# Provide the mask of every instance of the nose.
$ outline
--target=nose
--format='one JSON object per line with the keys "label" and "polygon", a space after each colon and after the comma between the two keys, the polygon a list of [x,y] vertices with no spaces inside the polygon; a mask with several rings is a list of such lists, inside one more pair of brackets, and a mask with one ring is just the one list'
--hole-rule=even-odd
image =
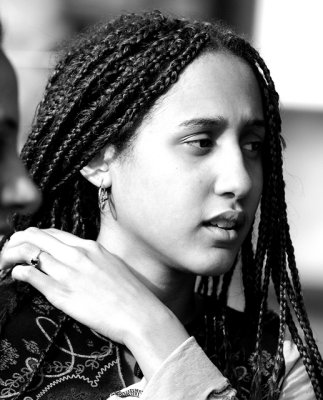
{"label": "nose", "polygon": [[18,213],[21,214],[30,214],[36,211],[40,204],[41,200],[41,196],[40,192],[29,177],[18,156],[15,160],[11,159],[10,166],[10,170],[5,169],[5,175],[2,180],[0,190],[0,209]]}
{"label": "nose", "polygon": [[222,148],[221,154],[217,153],[214,167],[216,172],[216,176],[214,182],[214,192],[218,195],[236,199],[237,200],[247,197],[252,188],[252,179],[242,152],[240,146],[238,145],[229,146]]}

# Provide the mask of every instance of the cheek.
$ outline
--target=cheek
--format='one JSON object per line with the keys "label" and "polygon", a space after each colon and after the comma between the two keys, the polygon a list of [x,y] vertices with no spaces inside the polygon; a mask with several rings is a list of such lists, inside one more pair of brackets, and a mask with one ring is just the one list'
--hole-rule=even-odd
{"label": "cheek", "polygon": [[260,199],[263,189],[263,178],[261,174],[255,182],[253,192],[253,198],[256,203],[259,203]]}
{"label": "cheek", "polygon": [[146,229],[159,231],[169,229],[172,233],[176,230],[180,230],[189,223],[191,215],[188,214],[196,209],[193,203],[202,204],[195,198],[200,190],[195,190],[191,179],[180,169],[177,164],[155,159],[148,162],[135,162],[122,171],[115,179],[114,195],[116,204],[123,216],[123,223],[129,225],[134,223],[146,225]]}
{"label": "cheek", "polygon": [[159,175],[157,176],[152,172],[141,174],[143,175],[131,174],[121,184],[119,183],[117,189],[118,193],[117,198],[117,204],[121,204],[126,211],[132,215],[135,207],[135,215],[143,217],[150,216],[151,219],[155,215],[160,224],[161,216],[164,216],[163,221],[168,217],[173,216],[175,219],[177,214],[182,209],[176,205],[182,202],[184,188],[183,187],[181,192],[179,185],[174,183],[174,179],[169,179],[164,175]]}

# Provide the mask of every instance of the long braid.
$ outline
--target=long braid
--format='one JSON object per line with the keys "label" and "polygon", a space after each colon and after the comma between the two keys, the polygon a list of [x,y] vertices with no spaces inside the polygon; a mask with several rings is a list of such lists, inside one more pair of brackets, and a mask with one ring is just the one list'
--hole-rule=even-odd
{"label": "long braid", "polygon": [[322,383],[321,383],[319,378],[312,363],[308,353],[308,349],[304,345],[302,340],[299,334],[296,326],[291,315],[288,309],[287,317],[287,321],[288,325],[292,338],[292,339],[297,346],[298,350],[301,354],[304,365],[311,380],[317,399],[323,399]]}
{"label": "long braid", "polygon": [[[284,194],[280,196],[278,191],[276,198],[280,200],[278,206],[279,206],[280,214],[278,222],[281,224],[280,233],[283,239],[281,246],[281,252],[280,275],[280,292],[278,296],[281,305],[279,346],[277,351],[278,357],[282,358],[283,339],[282,334],[283,329],[282,324],[282,320],[286,319],[287,300],[286,297],[286,284],[289,298],[292,302],[293,308],[301,325],[303,331],[307,342],[309,346],[308,350],[314,354],[314,361],[312,358],[311,362],[318,365],[319,374],[315,378],[311,377],[312,382],[316,382],[318,376],[322,376],[322,360],[316,344],[314,340],[305,309],[303,301],[301,288],[298,273],[296,266],[294,253],[290,238],[289,229],[287,221],[287,213],[286,204],[284,198]],[[296,301],[293,301],[291,288],[289,282],[286,269],[286,265],[285,258],[287,254],[289,269],[291,273],[295,290]],[[282,174],[277,174],[277,172],[282,171],[282,161],[278,160],[279,169],[276,173],[278,183],[279,191],[284,193],[284,184]],[[318,387],[316,384],[314,388],[318,399],[322,394],[322,390],[318,391]],[[310,371],[313,364],[308,364],[307,369]],[[295,340],[296,345],[300,343],[300,340]],[[270,71],[266,71],[267,79]],[[280,146],[280,142],[278,142],[278,146]]]}
{"label": "long braid", "polygon": [[[262,231],[269,228],[274,233],[276,224],[282,230],[287,229],[287,233],[282,231],[281,236],[281,241],[276,248],[280,255],[280,261],[278,264],[278,272],[281,277],[278,284],[279,289],[276,290],[278,299],[280,303],[280,323],[277,353],[272,377],[270,381],[270,390],[272,398],[277,397],[278,378],[280,369],[283,362],[283,344],[286,319],[286,314],[288,310],[286,295],[286,289],[291,299],[291,288],[286,279],[287,275],[286,268],[286,255],[287,255],[289,267],[292,277],[297,299],[292,299],[292,304],[305,335],[305,339],[309,347],[306,354],[310,351],[314,356],[309,363],[306,357],[307,371],[312,371],[313,366],[317,365],[317,373],[310,377],[317,396],[319,399],[322,393],[318,390],[317,382],[322,380],[322,359],[316,344],[309,324],[302,297],[298,272],[296,266],[293,248],[291,243],[287,221],[287,215],[286,206],[284,198],[284,183],[282,173],[281,144],[281,140],[275,140],[275,136],[271,134],[272,142],[269,147],[271,150],[271,158],[272,171],[264,170],[269,175],[266,187],[267,193],[263,193],[262,206],[265,202],[265,198],[272,203],[269,207],[262,207],[261,218],[259,229],[259,236],[256,255],[256,275],[261,271],[265,252],[261,247],[271,247],[265,244],[264,239],[265,235],[261,235]],[[268,69],[258,53],[247,44],[248,50],[247,54],[252,55],[245,57],[250,61],[253,59],[258,68],[261,68],[263,75],[259,78],[259,82],[262,87],[265,100],[267,115],[268,126],[272,132],[280,132],[280,119],[278,109],[278,97]],[[265,266],[264,280],[269,283],[268,273],[272,267],[267,270]],[[272,211],[272,215],[265,216],[264,210]],[[260,338],[258,334],[256,348],[260,349],[259,342]],[[299,346],[300,338],[294,340],[297,346]],[[243,46],[239,45],[235,47],[240,52]],[[262,317],[260,314],[258,332],[260,327]],[[300,351],[304,355],[304,346]],[[259,281],[259,277],[254,280]]]}
{"label": "long braid", "polygon": [[[312,383],[315,394],[317,399],[323,399],[322,386],[320,382],[320,375],[318,375],[316,370],[308,347],[304,345],[302,340],[299,334],[296,326],[291,314],[289,307],[286,307],[286,319],[293,341],[296,345],[299,352],[302,358],[304,365]],[[272,275],[272,278],[277,297],[279,297],[280,280],[275,270]],[[285,273],[284,279],[288,279]]]}
{"label": "long braid", "polygon": [[[73,139],[73,129],[67,141],[72,149],[72,155],[77,155],[84,152],[84,149],[87,148],[86,156],[79,162],[73,165],[71,161],[68,165],[73,167],[72,171],[67,173],[65,169],[61,170],[65,160],[70,158],[57,150],[56,166],[60,163],[60,167],[55,166],[55,163],[48,164],[44,158],[38,158],[31,168],[32,175],[39,184],[45,194],[46,192],[46,185],[50,186],[51,193],[52,192],[62,186],[85,165],[90,161],[93,157],[105,144],[109,138],[109,130],[111,137],[117,130],[122,131],[122,125],[127,125],[128,130],[131,121],[141,110],[145,106],[145,102],[152,101],[166,91],[169,86],[176,80],[180,71],[194,58],[201,47],[207,40],[207,36],[204,32],[200,33],[195,33],[192,27],[184,32],[189,42],[189,46],[182,39],[184,50],[181,56],[174,52],[174,36],[169,35],[169,44],[168,49],[164,49],[164,53],[170,48],[173,52],[174,60],[172,63],[168,63],[169,67],[161,74],[159,70],[159,80],[149,87],[138,92],[144,94],[144,99],[138,98],[137,103],[132,103],[132,107],[129,107],[128,102],[123,99],[124,109],[127,111],[114,124],[110,124],[110,129],[106,129],[110,122],[104,119],[100,119],[94,124],[89,132],[83,134],[80,131],[74,132],[80,143],[81,141],[82,148],[75,146],[75,139]],[[35,149],[29,149],[28,143],[24,150],[24,159],[27,163],[35,160]],[[50,131],[47,147],[48,151],[53,152],[52,146],[55,144],[50,141],[52,134]],[[39,152],[44,155],[46,151],[46,144],[44,141]],[[64,176],[56,185],[53,181],[58,176]],[[41,173],[44,177],[40,182],[37,178],[37,173]],[[96,143],[93,145],[93,138],[94,134],[99,137]],[[56,129],[58,134],[54,131],[53,138],[59,135],[60,130]],[[51,176],[51,182],[46,182],[46,176]],[[32,221],[36,221],[39,217],[35,215]],[[40,129],[39,136],[45,135]],[[119,139],[119,144],[126,142]],[[52,208],[46,201],[47,208]],[[101,134],[104,128],[105,135]],[[43,210],[39,211],[42,215]],[[88,145],[91,141],[91,147]],[[63,146],[67,147],[64,142]]]}
{"label": "long braid", "polygon": [[273,370],[271,378],[269,380],[269,392],[272,399],[277,399],[279,395],[279,390],[278,385],[284,363],[283,350],[283,345],[285,337],[286,319],[287,308],[286,285],[286,281],[285,277],[286,271],[286,261],[285,254],[283,251],[280,255],[280,271],[278,272],[279,276],[279,284],[278,301],[280,306],[279,325],[278,342],[278,346],[274,362]]}
{"label": "long braid", "polygon": [[307,316],[304,315],[303,310],[298,299],[298,295],[297,291],[293,289],[292,284],[288,276],[286,275],[287,292],[294,311],[296,315],[298,321],[303,331],[305,336],[305,340],[310,350],[315,358],[317,363],[317,367],[319,368],[322,374],[321,365],[322,361],[320,357],[317,353],[313,347],[313,343],[315,343],[312,332],[308,332],[308,321]]}
{"label": "long braid", "polygon": [[254,292],[255,284],[255,267],[256,269],[255,261],[255,257],[253,249],[252,240],[252,228],[251,228],[242,246],[241,254],[242,268],[242,277],[244,290],[245,302],[245,309],[246,313],[255,314],[256,316],[257,312],[255,305],[258,302],[253,300],[259,296],[260,291]]}
{"label": "long braid", "polygon": [[[240,41],[230,38],[231,45],[235,50],[238,55],[245,54],[244,58],[252,65],[262,89],[267,134],[266,139],[267,142],[265,148],[269,151],[264,156],[264,178],[266,183],[264,187],[261,204],[261,217],[259,227],[258,239],[255,260],[255,286],[253,290],[256,294],[259,290],[263,295],[258,301],[258,324],[255,349],[254,366],[255,373],[252,384],[252,398],[256,399],[263,396],[261,387],[262,377],[262,349],[261,342],[263,322],[264,315],[267,308],[267,300],[271,268],[276,261],[276,257],[274,253],[275,243],[275,222],[279,213],[279,205],[272,199],[278,199],[274,192],[277,192],[276,185],[280,167],[279,158],[280,153],[278,132],[280,131],[280,120],[276,117],[278,106],[278,97],[271,82],[268,70],[263,71],[264,76],[259,74],[258,67],[261,63],[260,57],[256,51],[247,44]],[[280,323],[280,337],[284,328],[284,322],[281,318]],[[279,345],[278,354],[282,354],[282,346]]]}
{"label": "long braid", "polygon": [[[109,52],[97,52],[91,55],[90,62],[83,64],[83,60],[77,62],[75,67],[80,66],[79,70],[76,69],[76,76],[70,83],[70,93],[67,87],[60,97],[55,92],[55,98],[59,97],[59,101],[51,122],[54,127],[51,131],[51,135],[42,144],[41,154],[38,163],[45,157],[48,142],[53,143],[54,137],[59,134],[58,130],[62,129],[67,119],[71,120],[73,116],[72,112],[79,104],[82,99],[86,97],[86,101],[89,102],[91,93],[101,93],[95,85],[104,86],[113,82],[113,87],[109,86],[107,91],[111,91],[109,96],[108,93],[102,93],[98,102],[103,107],[109,110],[113,109],[112,105],[107,107],[113,95],[114,90],[121,92],[123,82],[127,80],[132,84],[133,76],[131,72],[135,66],[133,63],[129,69],[129,59],[122,63],[124,57],[130,54],[131,44],[138,45],[138,38],[141,38],[139,31],[134,40],[127,39],[124,43],[119,40],[118,44],[119,52],[108,58],[103,58]],[[97,104],[89,104],[88,109],[95,111],[96,115],[101,111],[96,108]],[[96,70],[92,68],[90,78],[87,73],[90,65],[97,64]],[[139,74],[149,76],[149,70],[142,69]],[[147,58],[145,53],[139,56],[139,61]],[[157,49],[161,42],[166,40],[162,38],[155,44]],[[84,118],[89,125],[91,122],[86,115]],[[154,57],[154,52],[149,48],[146,53],[151,53]],[[149,31],[141,36],[147,39]],[[76,93],[72,89],[78,84],[78,89]],[[133,91],[136,88],[132,85],[130,85]],[[47,130],[45,125],[42,132]],[[117,61],[121,61],[119,68]],[[138,78],[139,86],[142,82]],[[118,104],[118,98],[114,101]],[[66,82],[70,81],[67,76]],[[110,70],[113,64],[114,69]],[[68,141],[64,146],[68,146]],[[103,43],[108,40],[106,38]],[[121,85],[117,84],[121,81]],[[108,71],[106,75],[103,74]],[[109,121],[104,122],[109,123]]]}
{"label": "long braid", "polygon": [[[279,224],[280,205],[279,200],[280,199],[279,192],[283,186],[281,154],[281,143],[278,136],[271,135],[269,139],[270,141],[270,152],[273,160],[272,170],[266,171],[269,175],[268,180],[268,193],[271,199],[271,210],[270,221],[267,222],[271,233],[270,238],[271,243],[267,255],[267,261],[270,267],[267,271],[265,268],[265,273],[266,285],[263,291],[267,299],[268,293],[270,272],[275,265],[279,266],[279,273],[281,277],[286,267],[286,260],[284,248],[284,240],[281,232],[278,228]],[[270,399],[277,399],[279,394],[279,379],[284,361],[283,356],[283,344],[285,335],[286,315],[286,285],[284,279],[281,279],[279,288],[278,299],[280,306],[278,341],[278,345],[271,377],[268,382],[269,386],[269,392],[268,394]],[[270,126],[276,130],[276,123],[280,128],[280,121],[276,121],[275,113],[276,109],[276,99],[272,96],[268,90],[264,90],[264,95],[267,100],[267,119]],[[266,81],[269,82],[268,72],[264,72]],[[257,340],[261,340],[258,336]]]}
{"label": "long braid", "polygon": [[[255,349],[254,366],[255,373],[252,385],[252,398],[258,398],[262,395],[261,391],[262,371],[262,360],[261,341],[263,325],[263,320],[267,307],[267,300],[271,269],[276,260],[274,253],[275,243],[275,222],[279,213],[279,206],[274,200],[278,198],[275,194],[276,190],[276,181],[281,165],[279,161],[280,150],[279,145],[279,137],[276,132],[280,132],[280,120],[277,116],[278,104],[278,97],[270,77],[268,69],[264,68],[264,64],[259,55],[253,48],[246,43],[231,37],[229,40],[237,55],[245,54],[244,58],[252,65],[262,89],[265,118],[267,124],[266,147],[269,152],[264,154],[264,178],[266,182],[262,196],[261,207],[261,214],[255,260],[255,273],[253,293],[261,291],[262,295],[257,302],[256,296],[255,306],[258,310],[258,324]],[[281,318],[280,329],[280,337],[282,334],[284,323]],[[279,345],[278,354],[282,354],[282,346]],[[259,65],[262,70],[264,75],[259,75]]]}
{"label": "long braid", "polygon": [[[300,284],[299,276],[295,261],[294,250],[290,237],[288,224],[286,223],[285,227],[286,231],[288,254],[288,259],[294,290],[293,292],[295,296],[295,298],[293,306],[295,311],[299,311],[297,316],[305,335],[305,339],[314,355],[318,368],[322,378],[323,376],[323,365],[322,358],[317,348],[310,325],[306,310],[304,304],[303,296],[302,291]],[[291,293],[291,289],[289,287],[289,293]]]}
{"label": "long braid", "polygon": [[[190,53],[190,49],[185,49],[182,56],[177,58],[178,64],[174,66],[174,71],[168,70],[160,76],[160,81],[151,88],[143,89],[145,100],[133,98],[133,94],[136,90],[137,86],[142,86],[144,82],[143,76],[139,75],[135,84],[131,82],[131,87],[126,90],[118,96],[111,103],[108,109],[110,114],[111,110],[119,115],[122,114],[112,128],[119,131],[126,122],[129,126],[132,120],[144,104],[144,101],[150,101],[152,96],[160,93],[160,89],[164,91],[172,82],[172,80],[177,79],[178,74],[177,69],[181,70],[194,54]],[[101,127],[104,127],[110,122],[108,121],[116,116],[112,115],[108,115],[104,113],[104,118],[97,123],[94,123],[87,133],[82,134],[82,131],[77,124],[75,130],[82,139],[75,143],[72,149],[67,141],[65,144],[65,148],[61,149],[62,154],[59,152],[57,157],[59,161],[64,154],[64,150],[68,149],[70,153],[67,157],[77,156],[79,150],[78,145],[84,146],[83,144],[88,137],[93,139],[93,132],[98,132]],[[99,114],[106,108],[109,103],[110,98],[106,98],[104,93],[100,99],[92,106],[90,104],[90,109],[93,109],[95,114]],[[105,145],[106,138],[102,138],[102,142],[98,139],[97,148],[93,150],[94,154],[89,153],[87,158],[91,159],[101,146]],[[88,125],[90,125],[92,120],[91,116],[87,116],[85,127],[81,127],[86,130]],[[78,170],[82,167],[78,164],[75,164],[74,168],[69,175],[75,174],[75,170]],[[47,172],[43,172],[46,182],[46,176],[52,176],[52,171]],[[154,62],[153,68],[156,69],[156,61],[160,61],[162,57],[158,57]],[[141,72],[142,75],[148,72],[154,73],[155,71],[149,71],[149,66],[147,70]],[[125,111],[125,105],[131,102],[131,107],[127,106]],[[54,155],[53,162],[55,163],[56,160]],[[68,179],[68,173],[65,178]],[[120,112],[117,111],[119,106]]]}
{"label": "long braid", "polygon": [[258,312],[258,319],[256,335],[255,351],[254,360],[254,364],[253,368],[255,372],[254,375],[251,386],[252,390],[251,389],[252,395],[251,400],[255,400],[262,397],[262,385],[261,387],[262,379],[262,345],[261,341],[263,332],[263,327],[264,317],[267,310],[267,300],[270,278],[271,260],[272,262],[271,254],[268,254],[265,265],[264,272],[264,278],[261,289],[263,292],[261,301],[260,306]]}
{"label": "long braid", "polygon": [[[294,251],[290,238],[289,227],[287,221],[287,209],[284,195],[277,195],[277,197],[280,201],[279,207],[280,211],[280,216],[279,223],[284,224],[281,227],[281,235],[283,236],[284,240],[281,247],[284,254],[282,258],[285,265],[285,252],[287,256],[289,269],[291,273],[293,284],[295,288],[294,292],[297,300],[292,303],[294,310],[301,325],[301,327],[305,335],[305,339],[308,345],[310,350],[314,355],[314,365],[316,364],[319,371],[319,376],[322,376],[322,359],[314,339],[305,308],[302,293],[298,272],[296,266]],[[284,193],[284,183],[282,174],[278,175],[279,179],[280,191]],[[268,69],[263,67],[265,71],[266,78],[270,81]],[[288,284],[288,292],[290,300],[292,294],[290,284]],[[286,275],[284,282],[287,278],[287,273],[281,265],[282,274]],[[280,158],[278,166],[280,166],[279,170],[282,171],[282,162]],[[259,63],[265,65],[260,60]],[[280,142],[277,143],[280,147]]]}
{"label": "long braid", "polygon": [[224,362],[223,369],[224,373],[232,382],[237,387],[237,382],[232,366],[232,357],[231,346],[228,338],[226,318],[226,309],[228,298],[228,294],[229,288],[233,275],[236,265],[236,261],[232,267],[223,277],[221,290],[218,297],[218,324],[221,330],[221,335],[222,343],[217,343],[216,345],[221,348],[224,354],[223,360]]}
{"label": "long braid", "polygon": [[[313,344],[314,338],[313,340],[312,331],[308,327],[308,323],[304,322],[304,315],[303,315],[297,300],[297,296],[295,292],[292,287],[291,283],[287,274],[285,278],[286,279],[286,283],[288,296],[301,328],[304,333],[305,341],[307,345],[308,356],[310,357],[313,364],[315,368],[317,368],[319,376],[322,381],[322,373],[320,368],[321,366],[321,357],[317,349],[313,348]],[[312,337],[312,341],[308,339]]]}

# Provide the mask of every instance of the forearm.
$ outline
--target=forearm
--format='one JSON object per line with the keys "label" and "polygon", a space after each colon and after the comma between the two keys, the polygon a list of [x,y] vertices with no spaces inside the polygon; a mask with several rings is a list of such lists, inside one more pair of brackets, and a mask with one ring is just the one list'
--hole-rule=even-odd
{"label": "forearm", "polygon": [[[159,369],[157,369],[154,375],[150,377],[149,382],[140,386],[142,393],[140,397],[143,400],[163,400],[167,399],[178,400],[200,400],[225,399],[236,400],[236,391],[231,387],[229,382],[209,359],[203,351],[198,345],[192,336],[171,353],[161,364]],[[281,400],[298,398],[303,400],[313,400],[316,398],[309,378],[299,354],[295,345],[287,333],[287,337],[284,344],[284,356],[286,369],[285,376],[283,380],[279,399]],[[111,399],[119,399],[117,395]]]}
{"label": "forearm", "polygon": [[199,346],[194,338],[190,337],[171,353],[162,363],[160,367],[150,379],[148,383],[144,380],[115,394],[110,398],[116,400],[126,395],[130,398],[136,398],[131,396],[133,390],[139,390],[141,400],[163,400],[167,399],[178,400],[210,400],[214,399],[221,400],[236,400],[236,391],[232,389],[229,382],[209,359]]}
{"label": "forearm", "polygon": [[163,363],[173,352],[176,349],[190,337],[184,327],[172,312],[165,307],[165,309],[161,309],[154,315],[149,317],[149,321],[144,324],[141,320],[141,324],[128,335],[125,341],[126,345],[132,353],[139,365],[147,381],[158,371]]}
{"label": "forearm", "polygon": [[185,398],[187,400],[205,400],[212,399],[213,394],[217,395],[216,399],[235,399],[236,392],[230,388],[229,382],[208,358],[192,336],[190,337],[169,356],[164,362],[161,367],[148,383],[142,395],[142,400],[160,400],[164,399],[181,400]]}

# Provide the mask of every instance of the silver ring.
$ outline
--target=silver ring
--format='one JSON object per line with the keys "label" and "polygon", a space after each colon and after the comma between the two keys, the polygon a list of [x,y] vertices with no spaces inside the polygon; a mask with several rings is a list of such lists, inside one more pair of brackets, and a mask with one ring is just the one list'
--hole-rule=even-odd
{"label": "silver ring", "polygon": [[39,250],[39,251],[36,257],[34,257],[30,260],[30,264],[35,268],[39,270],[40,268],[40,256],[42,252],[44,252],[43,250]]}

